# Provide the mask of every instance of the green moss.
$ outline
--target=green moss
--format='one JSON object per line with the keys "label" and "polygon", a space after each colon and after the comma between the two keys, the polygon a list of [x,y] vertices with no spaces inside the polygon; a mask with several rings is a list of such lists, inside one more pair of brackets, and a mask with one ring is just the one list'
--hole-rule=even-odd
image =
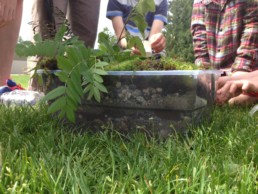
{"label": "green moss", "polygon": [[197,66],[192,63],[182,61],[182,60],[175,59],[169,58],[164,58],[156,59],[152,58],[144,59],[137,58],[135,59],[129,60],[122,62],[119,63],[115,62],[112,63],[105,69],[109,71],[111,70],[114,71],[134,71],[153,70],[193,70],[198,69]]}

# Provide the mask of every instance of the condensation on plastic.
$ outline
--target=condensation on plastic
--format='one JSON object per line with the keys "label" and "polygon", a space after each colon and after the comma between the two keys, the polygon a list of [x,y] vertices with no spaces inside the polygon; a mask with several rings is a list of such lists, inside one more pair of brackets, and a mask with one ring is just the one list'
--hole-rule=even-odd
{"label": "condensation on plastic", "polygon": [[2,104],[9,105],[34,105],[45,95],[42,93],[34,91],[20,90],[13,90],[15,91],[5,93],[0,96],[0,101]]}

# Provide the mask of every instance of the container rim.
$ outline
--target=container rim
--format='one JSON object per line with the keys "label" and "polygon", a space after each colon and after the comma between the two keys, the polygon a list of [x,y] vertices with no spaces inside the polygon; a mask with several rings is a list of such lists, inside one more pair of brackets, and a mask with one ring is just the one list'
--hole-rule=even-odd
{"label": "container rim", "polygon": [[[107,71],[108,75],[121,76],[125,75],[128,76],[146,76],[165,75],[188,75],[193,76],[201,74],[219,74],[223,73],[219,70],[165,70],[155,71],[151,71],[147,70],[149,71]],[[55,74],[56,73],[61,72],[61,70],[48,70],[40,69],[36,71],[38,74],[42,74],[46,72]]]}

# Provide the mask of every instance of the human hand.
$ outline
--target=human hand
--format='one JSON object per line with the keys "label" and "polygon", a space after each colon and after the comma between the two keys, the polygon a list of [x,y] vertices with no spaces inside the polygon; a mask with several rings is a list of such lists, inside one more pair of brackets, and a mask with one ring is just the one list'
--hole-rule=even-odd
{"label": "human hand", "polygon": [[[228,79],[223,85],[223,86],[218,89],[216,95],[216,103],[219,104],[223,104],[227,102],[232,98],[237,96],[241,94],[242,92],[242,87],[241,82],[244,80],[233,81],[229,81]],[[225,81],[222,77],[222,82]]]}
{"label": "human hand", "polygon": [[163,34],[161,33],[156,33],[158,34],[153,34],[149,39],[149,40],[151,44],[152,49],[154,53],[158,53],[165,49],[166,44],[166,40]]}
{"label": "human hand", "polygon": [[247,74],[250,72],[237,71],[235,72],[234,73],[233,71],[232,76],[237,76]]}
{"label": "human hand", "polygon": [[230,76],[221,76],[223,77],[219,77],[216,82],[216,86],[217,90],[218,90],[224,86],[227,82],[232,80],[232,77]]}
{"label": "human hand", "polygon": [[237,96],[232,98],[228,101],[228,104],[232,106],[235,105],[251,105],[255,103],[257,103],[258,99],[257,97],[253,97],[245,94],[241,94]]}
{"label": "human hand", "polygon": [[141,53],[139,49],[135,47],[130,48],[132,49],[131,54],[134,55],[141,55]]}
{"label": "human hand", "polygon": [[[250,93],[258,93],[258,86],[257,77],[254,77],[247,80],[237,80],[232,84],[232,88],[237,88],[241,88],[241,94],[238,95],[229,99],[228,102],[229,105],[250,105],[256,103],[258,100],[257,96],[250,95]],[[247,72],[236,72],[232,74],[232,77],[241,75],[249,73]],[[235,89],[231,90],[233,91]],[[236,86],[233,86],[234,85]]]}
{"label": "human hand", "polygon": [[217,91],[217,95],[216,100],[218,104],[223,104],[228,101],[229,104],[248,104],[252,103],[258,99],[257,97],[246,95],[247,94],[250,92],[258,92],[258,87],[257,78],[253,78],[253,79],[246,80],[242,80],[228,81],[224,84],[224,86]]}
{"label": "human hand", "polygon": [[124,37],[120,39],[118,43],[118,45],[119,45],[121,49],[126,49],[127,47],[127,41],[125,37]]}
{"label": "human hand", "polygon": [[16,14],[16,10],[17,0],[0,0],[0,27],[1,27],[5,25],[14,19]]}

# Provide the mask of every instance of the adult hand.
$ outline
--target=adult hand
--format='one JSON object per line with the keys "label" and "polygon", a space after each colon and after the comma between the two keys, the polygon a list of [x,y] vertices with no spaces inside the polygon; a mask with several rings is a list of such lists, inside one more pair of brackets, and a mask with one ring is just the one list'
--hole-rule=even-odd
{"label": "adult hand", "polygon": [[237,71],[233,73],[232,72],[232,76],[238,76],[246,74],[250,73],[249,72]]}
{"label": "adult hand", "polygon": [[227,81],[221,88],[217,90],[216,100],[217,104],[223,104],[227,102],[228,100],[241,94],[242,92],[242,87],[241,82],[242,84],[243,80],[239,80],[237,81]]}
{"label": "adult hand", "polygon": [[252,103],[258,99],[257,97],[248,96],[248,95],[242,93],[254,92],[258,92],[258,85],[257,78],[253,78],[248,80],[243,80],[227,81],[224,85],[224,86],[217,90],[217,96],[216,100],[218,104],[223,104],[228,101],[230,105],[231,104],[248,104]]}
{"label": "adult hand", "polygon": [[232,76],[221,76],[223,77],[219,77],[216,82],[216,84],[217,90],[218,90],[224,86],[227,82],[232,80]]}
{"label": "adult hand", "polygon": [[0,0],[0,27],[1,27],[5,25],[14,19],[16,14],[16,10],[17,0]]}
{"label": "adult hand", "polygon": [[149,40],[151,44],[152,49],[154,53],[158,53],[165,49],[166,44],[166,40],[163,34],[161,33],[156,33],[158,34],[153,34],[149,39]]}
{"label": "adult hand", "polygon": [[255,103],[257,103],[258,99],[257,97],[253,97],[248,95],[242,94],[239,95],[230,99],[228,102],[229,105],[251,105]]}

